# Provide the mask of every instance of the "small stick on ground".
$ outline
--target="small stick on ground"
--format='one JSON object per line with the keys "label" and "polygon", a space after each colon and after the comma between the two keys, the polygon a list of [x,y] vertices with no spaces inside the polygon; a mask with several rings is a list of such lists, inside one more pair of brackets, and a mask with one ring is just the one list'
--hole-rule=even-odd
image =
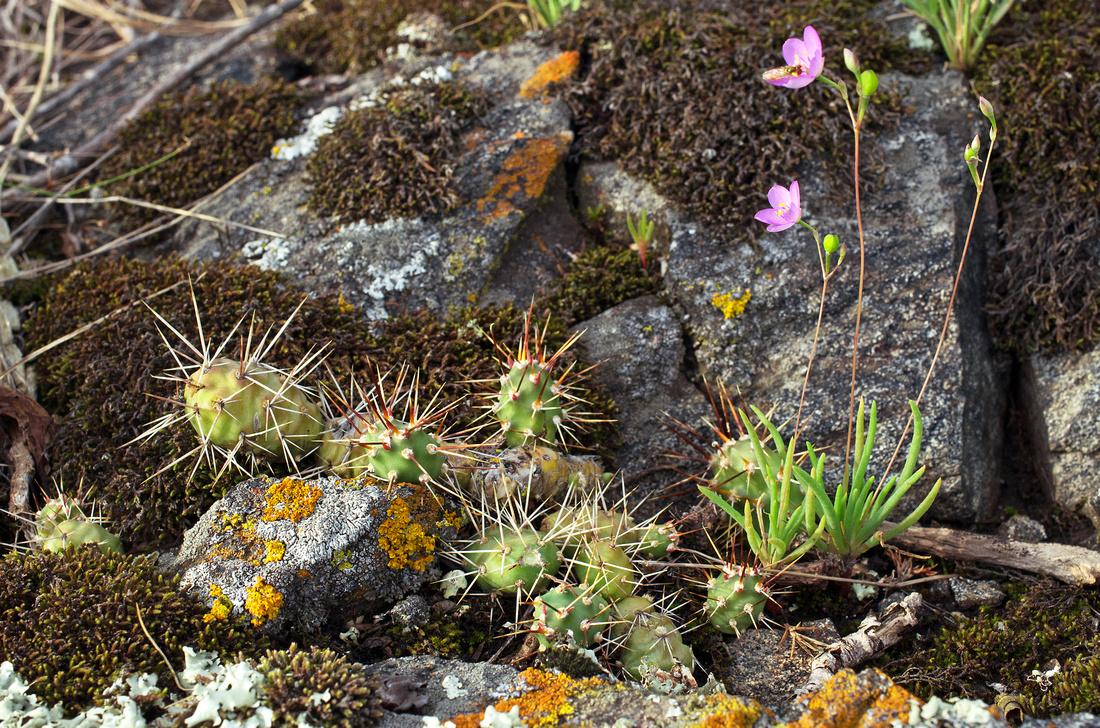
{"label": "small stick on ground", "polygon": [[811,672],[806,682],[796,693],[798,697],[818,691],[827,680],[841,670],[854,668],[866,662],[899,641],[906,631],[918,623],[917,613],[923,602],[919,592],[912,592],[901,601],[889,606],[881,620],[873,615],[867,615],[857,631],[828,646],[823,653],[810,663]]}
{"label": "small stick on ground", "polygon": [[[1000,537],[942,528],[913,527],[890,540],[893,544],[912,550],[941,557],[1003,566],[1053,577],[1072,585],[1092,585],[1100,579],[1100,553],[1081,547],[1055,543],[1027,543]],[[882,528],[888,528],[893,524],[885,523]]]}
{"label": "small stick on ground", "polygon": [[[34,175],[25,182],[24,187],[44,188],[54,179],[66,176],[83,166],[83,160],[98,156],[113,141],[124,126],[139,115],[149,106],[204,67],[247,38],[302,4],[305,0],[285,0],[277,5],[268,7],[251,21],[229,33],[179,69],[159,82],[134,103],[128,112],[118,117],[110,126],[71,152],[58,159],[51,167]],[[9,190],[4,195],[26,195],[22,190]]]}

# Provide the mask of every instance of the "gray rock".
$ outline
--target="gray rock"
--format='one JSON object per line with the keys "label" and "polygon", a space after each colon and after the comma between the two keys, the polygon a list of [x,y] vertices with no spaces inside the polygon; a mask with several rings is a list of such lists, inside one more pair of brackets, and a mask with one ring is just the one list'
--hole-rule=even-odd
{"label": "gray rock", "polygon": [[[910,413],[906,401],[919,392],[936,347],[970,213],[972,186],[960,153],[977,128],[970,99],[958,73],[944,73],[917,79],[896,77],[883,81],[901,89],[918,110],[876,141],[892,168],[883,189],[864,192],[863,209],[867,240],[867,279],[862,319],[857,395],[878,403],[879,432],[872,461],[877,469],[885,467]],[[691,334],[701,372],[741,391],[746,401],[766,409],[775,404],[777,423],[795,416],[813,338],[821,285],[819,263],[809,234],[801,230],[762,235],[759,246],[734,246],[675,210],[649,186],[627,178],[612,164],[584,165],[577,176],[580,209],[601,204],[610,213],[612,230],[626,213],[637,214],[642,205],[668,234],[667,247],[658,240],[657,255],[667,257],[666,287],[683,324]],[[953,318],[935,376],[922,402],[925,432],[921,461],[929,469],[908,500],[912,504],[942,476],[944,485],[933,513],[942,518],[963,522],[991,517],[995,508],[1005,396],[1002,369],[994,361],[980,306],[984,243],[994,231],[993,202],[987,190]],[[811,164],[800,179],[805,217],[824,234],[838,233],[850,251],[843,267],[831,282],[825,304],[824,331],[818,345],[803,416],[807,437],[818,446],[830,446],[834,469],[842,459],[849,407],[849,370],[859,259],[855,221],[846,210],[828,210],[823,204],[826,168]]]}
{"label": "gray rock", "polygon": [[997,582],[989,580],[977,581],[959,577],[952,577],[948,582],[952,591],[952,594],[959,609],[966,610],[982,606],[998,606],[1006,600],[1006,595],[999,587]]}
{"label": "gray rock", "polygon": [[[1100,502],[1100,422],[1097,417],[1100,406],[1100,351],[1094,350],[1085,354],[1070,353],[1053,356],[1034,355],[1031,360],[1035,375],[1039,405],[1049,445],[1050,469],[1053,485],[1053,496],[1057,503],[1070,510],[1075,510],[1091,502]],[[1094,505],[1083,510],[1100,530],[1100,513]]]}
{"label": "gray rock", "polygon": [[1042,524],[1026,516],[1017,514],[1011,517],[998,528],[998,533],[1003,536],[1012,540],[1030,543],[1044,542],[1047,538],[1046,530]]}
{"label": "gray rock", "polygon": [[408,690],[419,699],[406,701],[400,712],[390,708],[380,724],[381,728],[403,728],[410,725],[420,728],[425,724],[420,716],[438,716],[442,719],[456,715],[483,711],[484,707],[501,699],[493,694],[498,687],[515,679],[519,671],[507,665],[465,662],[421,656],[412,656],[387,660],[366,666],[367,673],[383,680],[401,679],[412,682]]}
{"label": "gray rock", "polygon": [[327,618],[340,620],[370,611],[380,611],[437,574],[432,565],[436,537],[454,538],[454,528],[446,525],[445,509],[419,486],[402,486],[387,492],[370,479],[344,480],[329,477],[312,480],[257,478],[238,484],[187,532],[177,556],[162,560],[162,566],[181,574],[181,583],[214,603],[227,599],[233,613],[249,617],[268,634],[278,634],[292,625],[307,632],[320,628]]}
{"label": "gray rock", "polygon": [[1024,720],[1019,728],[1100,728],[1100,717],[1091,713],[1075,713],[1048,719],[1038,719],[1029,717]]}
{"label": "gray rock", "polygon": [[[572,138],[570,113],[562,101],[520,96],[520,87],[554,52],[525,41],[463,59],[448,56],[426,59],[414,55],[366,74],[346,89],[326,100],[319,119],[332,121],[352,104],[362,104],[393,87],[395,75],[414,83],[419,79],[455,78],[493,93],[495,105],[468,136],[468,149],[456,164],[455,186],[465,203],[441,219],[423,217],[338,225],[306,209],[310,191],[303,157],[264,160],[240,180],[196,209],[201,213],[249,226],[252,230],[193,219],[183,224],[167,247],[194,259],[214,259],[238,254],[265,268],[281,271],[305,288],[319,294],[338,291],[374,319],[386,319],[390,308],[441,309],[478,300],[490,287],[494,269],[511,261],[507,252],[530,216],[554,197],[560,205],[566,204],[561,164]],[[522,263],[498,280],[495,301],[529,296],[548,275],[557,275],[557,266],[546,260],[535,266]],[[287,158],[300,148],[290,139],[278,155]],[[256,228],[279,233],[283,238],[257,233]]]}

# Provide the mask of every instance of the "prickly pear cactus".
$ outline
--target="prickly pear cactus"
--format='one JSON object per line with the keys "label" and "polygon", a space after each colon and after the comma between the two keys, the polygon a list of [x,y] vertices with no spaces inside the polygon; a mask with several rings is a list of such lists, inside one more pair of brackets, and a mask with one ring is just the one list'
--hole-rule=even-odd
{"label": "prickly pear cactus", "polygon": [[704,613],[714,627],[726,634],[738,634],[742,631],[755,627],[769,598],[770,592],[762,582],[763,575],[751,567],[726,564],[721,573],[709,580],[706,600],[704,606]]}
{"label": "prickly pear cactus", "polygon": [[184,388],[184,401],[187,411],[187,418],[205,443],[229,450],[236,449],[245,443],[253,452],[296,459],[317,447],[323,426],[320,410],[305,389],[279,370],[259,362],[242,363],[232,359],[218,358],[189,375]]}
{"label": "prickly pear cactus", "polygon": [[630,558],[622,548],[607,540],[589,541],[575,556],[574,564],[578,578],[587,585],[595,593],[612,602],[628,597],[632,594],[637,583],[637,573]]}
{"label": "prickly pear cactus", "polygon": [[664,614],[642,611],[637,614],[624,642],[620,658],[626,675],[636,681],[644,681],[659,671],[667,673],[682,671],[689,676],[694,669],[695,660],[691,648],[685,645],[681,635],[672,619]]}
{"label": "prickly pear cactus", "polygon": [[59,552],[71,547],[75,547],[84,544],[96,544],[103,553],[111,553],[122,554],[123,550],[118,538],[111,534],[101,525],[86,520],[71,519],[58,522],[53,530],[39,543],[44,552]]}
{"label": "prickly pear cactus", "polygon": [[[727,440],[720,445],[710,459],[712,489],[728,497],[743,498],[755,500],[767,495],[767,487],[764,477],[757,464],[751,439],[747,435],[735,440]],[[781,464],[777,454],[765,447],[765,453],[773,470],[778,471]]]}
{"label": "prickly pear cactus", "polygon": [[401,420],[385,419],[378,422],[367,430],[355,444],[365,447],[367,469],[378,477],[393,483],[425,483],[441,480],[448,465],[441,447],[444,441],[438,434]]}
{"label": "prickly pear cactus", "polygon": [[548,648],[552,639],[570,634],[577,645],[587,649],[595,645],[598,638],[610,623],[608,603],[600,596],[582,592],[568,585],[560,585],[536,598],[535,603],[533,630],[543,648]]}
{"label": "prickly pear cactus", "polygon": [[564,416],[559,388],[553,377],[550,365],[529,356],[512,363],[506,374],[502,376],[500,394],[492,411],[505,433],[506,441],[509,447],[536,443],[552,445],[558,442],[558,430]]}
{"label": "prickly pear cactus", "polygon": [[510,530],[490,527],[481,539],[470,544],[463,552],[466,559],[478,569],[477,580],[480,585],[492,592],[532,594],[541,592],[561,566],[561,562],[557,547],[536,530],[529,528]]}

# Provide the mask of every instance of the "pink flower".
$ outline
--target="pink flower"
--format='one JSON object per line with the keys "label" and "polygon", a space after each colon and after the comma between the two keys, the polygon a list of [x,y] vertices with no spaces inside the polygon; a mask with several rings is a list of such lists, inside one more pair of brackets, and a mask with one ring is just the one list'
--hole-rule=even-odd
{"label": "pink flower", "polygon": [[791,38],[783,44],[783,56],[788,66],[770,70],[764,73],[764,79],[775,85],[795,89],[807,86],[823,72],[824,60],[820,38],[812,26],[806,26],[802,40]]}
{"label": "pink flower", "polygon": [[802,214],[798,181],[791,183],[789,190],[780,185],[775,185],[769,190],[768,197],[771,208],[762,210],[755,215],[755,219],[768,225],[767,230],[771,232],[781,232],[799,223]]}

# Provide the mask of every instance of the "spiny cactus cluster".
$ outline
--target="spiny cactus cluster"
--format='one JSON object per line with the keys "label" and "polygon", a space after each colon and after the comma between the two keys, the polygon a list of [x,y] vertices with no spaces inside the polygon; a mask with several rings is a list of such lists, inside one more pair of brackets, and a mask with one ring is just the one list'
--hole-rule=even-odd
{"label": "spiny cactus cluster", "polygon": [[49,498],[32,519],[0,509],[25,523],[31,535],[30,545],[46,552],[56,553],[85,544],[96,544],[103,553],[123,554],[123,550],[119,539],[108,531],[101,523],[102,519],[90,508],[86,511],[80,497],[67,495],[59,486],[56,497]]}

